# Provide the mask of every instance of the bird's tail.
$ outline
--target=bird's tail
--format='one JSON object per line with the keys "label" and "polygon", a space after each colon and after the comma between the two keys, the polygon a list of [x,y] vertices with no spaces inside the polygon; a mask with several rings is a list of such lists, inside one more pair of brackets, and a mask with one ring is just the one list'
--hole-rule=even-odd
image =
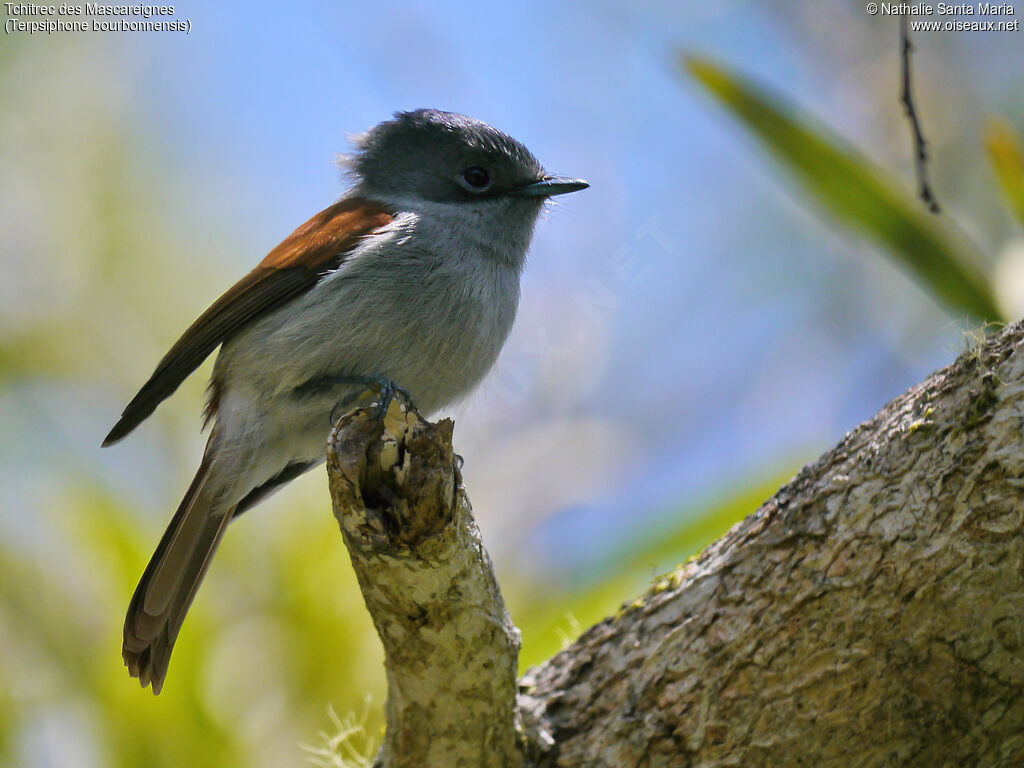
{"label": "bird's tail", "polygon": [[143,687],[151,684],[154,695],[159,693],[165,678],[172,649],[185,616],[221,538],[232,516],[233,509],[213,509],[218,489],[211,487],[211,463],[207,453],[149,563],[132,597],[125,619],[122,656],[131,676],[139,678]]}

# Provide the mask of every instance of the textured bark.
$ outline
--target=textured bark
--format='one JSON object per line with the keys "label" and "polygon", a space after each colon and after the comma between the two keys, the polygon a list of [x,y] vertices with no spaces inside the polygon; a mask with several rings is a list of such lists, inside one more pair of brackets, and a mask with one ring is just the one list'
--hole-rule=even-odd
{"label": "textured bark", "polygon": [[574,645],[524,676],[520,697],[537,764],[543,766],[1015,766],[1024,765],[1024,360],[1021,325],[1017,324],[889,404],[698,557],[653,586],[647,594],[583,634]]}
{"label": "textured bark", "polygon": [[385,739],[376,763],[386,768],[499,767],[520,765],[515,705],[519,634],[508,616],[470,508],[452,450],[453,422],[426,423],[413,410],[397,415],[395,404],[385,421],[368,408],[343,415],[329,439],[328,469],[334,509],[367,605],[385,649],[388,686]]}
{"label": "textured bark", "polygon": [[[639,766],[1024,766],[1024,363],[1022,326],[1018,323],[886,406],[717,542],[520,681],[517,714],[509,690],[519,638],[507,617],[452,460],[450,421],[429,426],[412,413],[392,438],[365,411],[345,416],[332,438],[331,480],[336,512],[387,655],[389,693],[383,765]],[[516,754],[516,717],[524,755]]]}

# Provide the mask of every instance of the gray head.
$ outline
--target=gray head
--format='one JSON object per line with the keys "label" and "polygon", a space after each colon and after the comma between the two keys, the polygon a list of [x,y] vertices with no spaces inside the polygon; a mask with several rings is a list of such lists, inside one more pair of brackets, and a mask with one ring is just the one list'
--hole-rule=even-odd
{"label": "gray head", "polygon": [[540,202],[548,197],[586,188],[586,182],[550,176],[529,150],[520,142],[482,122],[462,115],[435,110],[421,109],[396,113],[394,120],[381,123],[355,141],[357,153],[347,162],[362,193],[386,199],[414,199],[440,203],[469,204],[515,198],[538,209]]}

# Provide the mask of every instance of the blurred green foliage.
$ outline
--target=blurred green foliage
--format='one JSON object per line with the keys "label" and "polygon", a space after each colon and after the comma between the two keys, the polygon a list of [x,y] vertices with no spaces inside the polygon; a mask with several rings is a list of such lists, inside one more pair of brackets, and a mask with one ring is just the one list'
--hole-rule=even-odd
{"label": "blurred green foliage", "polygon": [[781,97],[714,62],[697,56],[686,56],[683,62],[685,69],[745,126],[803,186],[808,198],[884,247],[897,264],[914,276],[923,287],[954,314],[965,313],[976,321],[1003,321],[979,253],[947,221],[926,212],[922,204],[822,125],[815,125]]}
{"label": "blurred green foliage", "polygon": [[[0,765],[18,764],[12,733],[40,728],[63,709],[74,713],[62,736],[95,756],[101,766],[263,765],[300,763],[300,744],[313,741],[316,730],[330,726],[329,707],[348,712],[363,708],[367,694],[382,702],[381,655],[331,515],[277,516],[269,537],[237,531],[229,537],[177,644],[166,689],[156,698],[129,679],[119,660],[120,618],[134,584],[149,557],[154,540],[113,497],[77,489],[52,516],[53,530],[62,532],[65,557],[44,565],[7,547],[0,548],[0,635],[4,661],[0,681]],[[373,708],[366,728],[371,737],[380,730],[379,708]]]}
{"label": "blurred green foliage", "polygon": [[1003,120],[991,119],[985,133],[985,144],[989,159],[1008,207],[1020,223],[1024,225],[1024,147],[1011,125]]}

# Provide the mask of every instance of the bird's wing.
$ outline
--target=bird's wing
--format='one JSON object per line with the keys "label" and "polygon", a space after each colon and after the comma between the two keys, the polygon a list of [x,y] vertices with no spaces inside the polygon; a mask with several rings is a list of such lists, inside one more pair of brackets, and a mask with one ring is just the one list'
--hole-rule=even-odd
{"label": "bird's wing", "polygon": [[153,412],[158,404],[172,394],[188,375],[194,371],[217,346],[228,340],[254,320],[274,310],[313,287],[325,274],[338,267],[362,238],[389,223],[394,216],[384,204],[359,198],[348,198],[320,212],[298,228],[266,256],[262,262],[219,298],[191,325],[163,358],[147,382],[125,408],[120,419],[103,442],[104,447],[120,440]]}

